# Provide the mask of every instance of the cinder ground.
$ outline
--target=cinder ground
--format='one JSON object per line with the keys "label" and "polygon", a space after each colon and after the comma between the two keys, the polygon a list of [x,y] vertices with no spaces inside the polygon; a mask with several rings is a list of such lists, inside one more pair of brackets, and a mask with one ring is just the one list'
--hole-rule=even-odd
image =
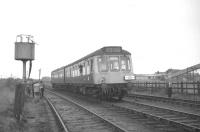
{"label": "cinder ground", "polygon": [[7,80],[0,80],[0,132],[17,132],[21,131],[21,123],[17,123],[14,117],[13,110],[14,94],[14,84],[10,85],[8,85],[9,81]]}
{"label": "cinder ground", "polygon": [[17,121],[14,116],[13,109],[14,105],[15,87],[16,82],[13,80],[0,80],[0,132],[55,132],[59,131],[54,118],[44,98],[40,99],[41,98],[35,98],[27,96],[26,95],[26,99],[24,109],[23,116],[21,121]]}

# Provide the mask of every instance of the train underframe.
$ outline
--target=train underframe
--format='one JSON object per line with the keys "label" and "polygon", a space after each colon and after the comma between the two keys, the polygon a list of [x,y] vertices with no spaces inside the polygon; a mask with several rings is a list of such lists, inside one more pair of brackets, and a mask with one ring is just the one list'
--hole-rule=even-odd
{"label": "train underframe", "polygon": [[53,84],[53,88],[60,89],[65,89],[75,93],[78,93],[84,95],[88,95],[93,97],[98,98],[102,100],[109,100],[114,97],[116,97],[120,100],[128,94],[130,88],[129,84],[125,83],[113,84],[104,84],[106,83],[100,84],[80,84],[66,83],[64,84]]}

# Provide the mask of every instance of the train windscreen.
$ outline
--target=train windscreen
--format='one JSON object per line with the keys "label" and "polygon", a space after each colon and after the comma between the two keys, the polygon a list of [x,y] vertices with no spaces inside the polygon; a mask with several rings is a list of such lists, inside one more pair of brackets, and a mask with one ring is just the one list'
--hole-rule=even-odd
{"label": "train windscreen", "polygon": [[110,70],[113,71],[119,71],[119,56],[110,56],[109,59]]}
{"label": "train windscreen", "polygon": [[98,60],[98,68],[99,72],[105,72],[110,71],[114,72],[121,71],[131,71],[131,67],[130,58],[127,56],[105,56],[103,57],[99,57]]}
{"label": "train windscreen", "polygon": [[108,71],[108,67],[106,59],[106,57],[99,57],[98,60],[98,68],[99,72],[107,72]]}
{"label": "train windscreen", "polygon": [[130,71],[131,70],[130,61],[129,57],[123,56],[120,57],[121,63],[121,70],[124,71]]}

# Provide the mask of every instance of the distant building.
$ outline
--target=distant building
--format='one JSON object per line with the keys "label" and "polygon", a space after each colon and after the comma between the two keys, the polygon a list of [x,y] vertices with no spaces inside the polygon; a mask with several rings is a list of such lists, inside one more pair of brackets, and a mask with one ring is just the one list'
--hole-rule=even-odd
{"label": "distant building", "polygon": [[42,79],[40,80],[50,82],[51,81],[51,77],[42,77]]}
{"label": "distant building", "polygon": [[154,80],[155,79],[155,75],[153,74],[135,74],[135,79],[138,80]]}
{"label": "distant building", "polygon": [[135,75],[136,79],[137,80],[152,81],[166,81],[168,78],[168,74],[173,74],[178,72],[182,70],[176,69],[169,69],[164,72],[162,72],[158,71],[153,74],[137,74]]}
{"label": "distant building", "polygon": [[200,64],[196,64],[198,65],[195,65],[191,67],[189,67],[185,69],[179,70],[181,69],[173,69],[171,68],[167,70],[164,72],[162,72],[158,71],[153,74],[135,74],[136,82],[137,80],[140,81],[166,81],[170,79],[170,80],[175,81],[200,81]]}
{"label": "distant building", "polygon": [[51,77],[42,77],[42,79],[40,80],[42,80],[44,85],[46,86],[44,87],[49,87],[47,88],[51,87]]}
{"label": "distant building", "polygon": [[165,72],[167,74],[171,74],[181,71],[180,69],[169,69]]}

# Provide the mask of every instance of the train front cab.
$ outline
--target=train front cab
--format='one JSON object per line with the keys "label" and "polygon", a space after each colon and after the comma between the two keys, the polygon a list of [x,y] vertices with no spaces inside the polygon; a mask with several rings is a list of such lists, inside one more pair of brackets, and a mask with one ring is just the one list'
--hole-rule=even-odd
{"label": "train front cab", "polygon": [[103,99],[104,98],[108,98],[117,97],[120,99],[122,99],[128,92],[130,88],[130,83],[134,78],[132,67],[131,55],[121,55],[117,54],[119,55],[108,55],[98,56],[94,57],[94,83],[99,85],[100,87],[101,92],[100,93]]}

